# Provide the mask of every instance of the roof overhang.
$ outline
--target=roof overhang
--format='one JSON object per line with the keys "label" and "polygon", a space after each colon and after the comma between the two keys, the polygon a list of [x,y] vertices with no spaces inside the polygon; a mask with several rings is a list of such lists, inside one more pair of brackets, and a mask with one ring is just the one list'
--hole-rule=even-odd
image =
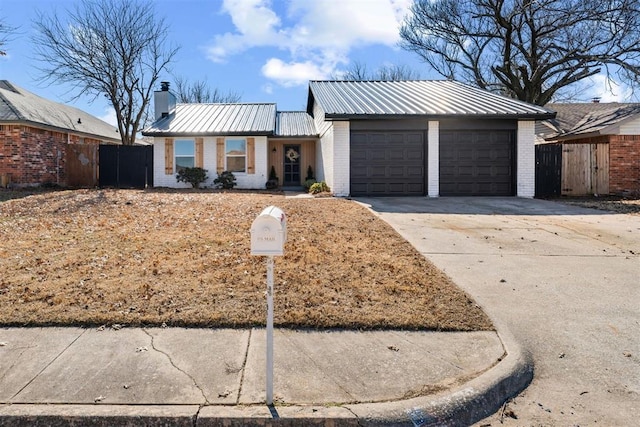
{"label": "roof overhang", "polygon": [[429,120],[456,119],[487,120],[493,120],[497,119],[504,120],[530,120],[534,121],[555,118],[556,112],[546,114],[523,114],[519,115],[511,114],[461,114],[439,115],[394,114],[339,114],[325,113],[325,120],[332,121],[363,120],[390,120],[409,119],[413,118]]}
{"label": "roof overhang", "polygon": [[587,139],[597,137],[608,136],[613,134],[609,133],[602,133],[597,131],[593,132],[578,134],[573,134],[557,135],[544,138],[547,142],[562,142],[573,141],[583,139]]}
{"label": "roof overhang", "polygon": [[82,137],[96,139],[113,142],[120,144],[121,143],[121,139],[117,130],[114,132],[117,136],[113,137],[109,137],[105,135],[94,134],[66,128],[58,127],[28,120],[10,120],[6,121],[0,120],[0,124],[7,125],[16,124],[22,126],[26,126],[43,129],[55,132],[69,134],[77,135]]}
{"label": "roof overhang", "polygon": [[162,137],[211,137],[234,136],[263,136],[274,137],[273,132],[256,131],[254,132],[205,132],[197,133],[191,132],[187,133],[177,132],[148,132],[144,130],[141,132],[143,136]]}

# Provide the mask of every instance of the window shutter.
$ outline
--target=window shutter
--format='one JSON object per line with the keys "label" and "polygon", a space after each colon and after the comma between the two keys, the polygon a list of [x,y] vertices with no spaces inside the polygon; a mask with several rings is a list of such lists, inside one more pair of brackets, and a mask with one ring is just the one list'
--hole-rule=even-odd
{"label": "window shutter", "polygon": [[196,138],[195,141],[195,166],[199,168],[203,168],[203,138]]}
{"label": "window shutter", "polygon": [[165,138],[165,174],[169,175],[173,174],[173,155],[174,157],[173,138]]}
{"label": "window shutter", "polygon": [[225,150],[224,138],[217,138],[216,153],[217,163],[216,167],[218,175],[224,171],[224,161],[225,157],[224,148]]}
{"label": "window shutter", "polygon": [[247,138],[247,154],[246,152],[247,160],[247,174],[255,174],[255,138]]}

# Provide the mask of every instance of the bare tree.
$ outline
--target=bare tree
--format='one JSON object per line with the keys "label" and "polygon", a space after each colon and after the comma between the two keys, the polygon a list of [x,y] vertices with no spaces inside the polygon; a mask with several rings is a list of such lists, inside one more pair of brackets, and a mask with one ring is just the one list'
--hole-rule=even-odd
{"label": "bare tree", "polygon": [[369,74],[367,70],[366,64],[358,61],[354,61],[348,69],[338,75],[331,76],[333,80],[351,80],[355,81],[362,80],[369,80]]}
{"label": "bare tree", "polygon": [[197,80],[191,83],[182,77],[175,77],[175,94],[179,103],[236,103],[241,100],[241,96],[236,92],[229,92],[225,94],[217,88],[210,88],[206,81]]}
{"label": "bare tree", "polygon": [[384,81],[403,80],[412,80],[419,79],[419,73],[411,69],[405,65],[383,65],[373,73],[369,73],[366,65],[356,60],[348,69],[338,74],[331,75],[331,78],[335,80],[349,80],[353,81],[370,80],[380,80]]}
{"label": "bare tree", "polygon": [[389,81],[406,80],[415,80],[420,78],[419,73],[415,70],[410,69],[407,65],[387,65],[380,67],[377,71],[376,79],[379,80]]}
{"label": "bare tree", "polygon": [[5,23],[4,18],[0,18],[0,56],[6,56],[6,51],[4,47],[12,39],[11,37],[17,29]]}
{"label": "bare tree", "polygon": [[147,107],[153,93],[153,89],[162,72],[172,60],[177,51],[178,47],[167,47],[167,27],[164,20],[157,17],[151,0],[81,0],[69,12],[65,20],[55,12],[52,16],[39,15],[34,23],[37,31],[34,40],[44,79],[50,82],[72,84],[77,91],[76,97],[85,94],[96,97],[103,95],[110,101],[115,110],[122,144],[133,145],[137,134],[145,124]]}
{"label": "bare tree", "polygon": [[603,71],[634,88],[640,80],[640,9],[638,0],[620,0],[612,1],[590,0],[415,0],[401,29],[402,47],[416,53],[439,74],[447,78],[463,80],[478,87],[502,93],[521,100],[543,106],[570,86]]}

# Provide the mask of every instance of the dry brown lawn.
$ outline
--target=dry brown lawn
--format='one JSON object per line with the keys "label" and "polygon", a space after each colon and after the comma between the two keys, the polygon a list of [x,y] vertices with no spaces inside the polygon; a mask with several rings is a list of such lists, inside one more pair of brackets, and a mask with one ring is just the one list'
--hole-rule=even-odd
{"label": "dry brown lawn", "polygon": [[612,196],[607,196],[603,197],[565,198],[558,200],[564,203],[572,205],[609,211],[617,213],[625,214],[640,215],[640,198],[624,198]]}
{"label": "dry brown lawn", "polygon": [[106,190],[42,192],[7,201],[21,193],[6,194],[0,204],[0,325],[169,325],[219,327],[244,327],[266,324],[266,276],[265,257],[250,256],[250,225],[265,206],[280,206],[288,215],[288,238],[285,256],[275,258],[275,322],[278,326],[320,328],[390,328],[444,330],[484,330],[493,328],[488,318],[472,300],[386,224],[360,205],[344,199],[286,199],[281,195],[239,192]]}

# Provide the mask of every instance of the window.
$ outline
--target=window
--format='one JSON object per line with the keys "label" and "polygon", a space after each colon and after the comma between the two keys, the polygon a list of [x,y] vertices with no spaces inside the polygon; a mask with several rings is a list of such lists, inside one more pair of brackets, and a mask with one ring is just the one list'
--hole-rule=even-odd
{"label": "window", "polygon": [[246,172],[246,139],[227,139],[225,145],[226,166],[226,170],[233,172]]}
{"label": "window", "polygon": [[175,158],[176,172],[188,167],[191,168],[195,166],[195,145],[193,140],[175,140]]}

